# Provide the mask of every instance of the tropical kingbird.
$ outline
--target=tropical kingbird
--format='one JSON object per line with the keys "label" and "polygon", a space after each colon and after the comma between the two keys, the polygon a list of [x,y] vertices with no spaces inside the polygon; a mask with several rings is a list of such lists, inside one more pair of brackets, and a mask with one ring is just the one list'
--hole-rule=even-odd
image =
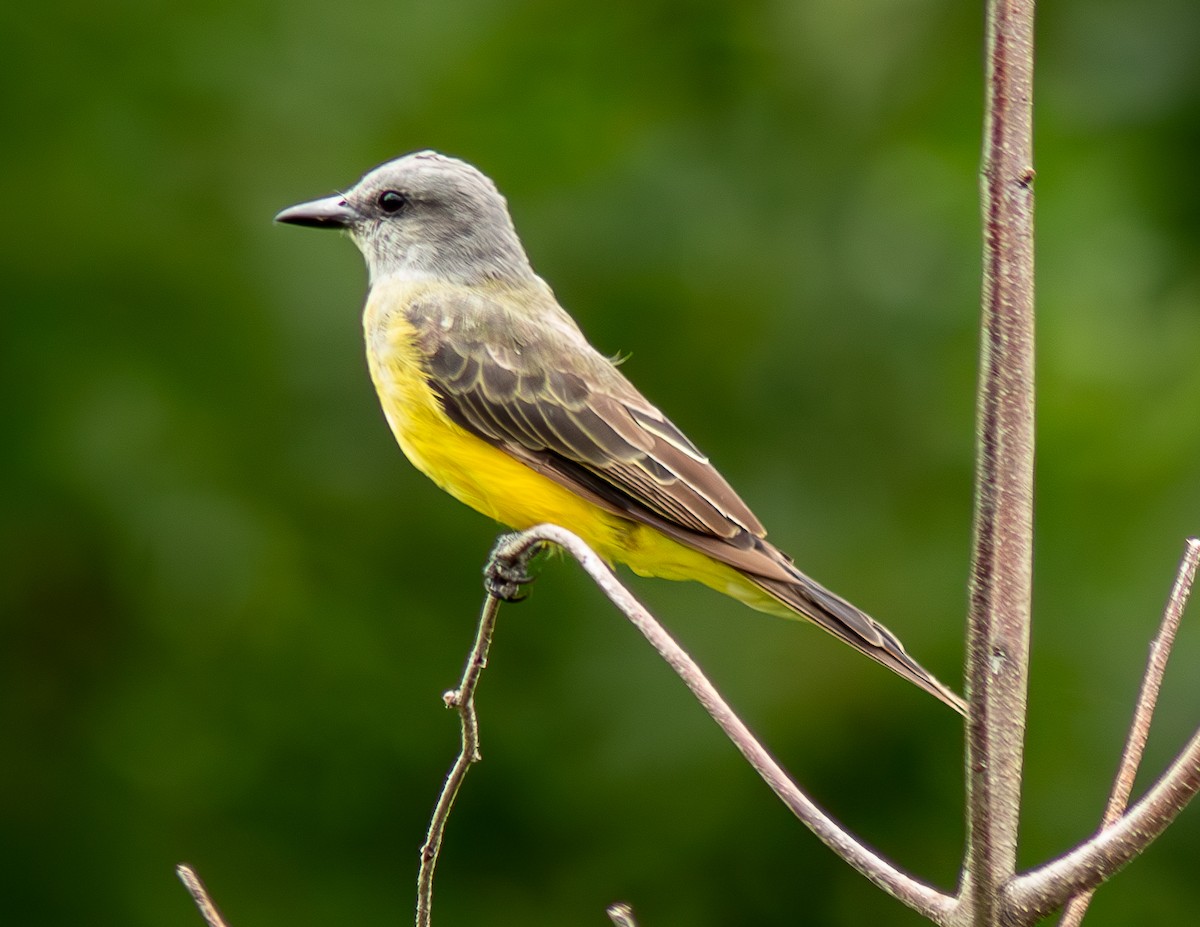
{"label": "tropical kingbird", "polygon": [[490,179],[464,161],[423,150],[373,168],[347,192],[288,208],[275,217],[281,223],[345,230],[363,253],[370,277],[363,321],[369,368],[388,423],[407,458],[439,486],[472,508],[519,531],[548,521],[574,532],[609,562],[623,562],[639,575],[698,581],[764,612],[808,619],[962,713],[965,702],[912,659],[892,632],[794,567],[790,558],[767,541],[763,525],[694,444],[633,386],[612,361],[595,350],[528,262],[503,198]]}

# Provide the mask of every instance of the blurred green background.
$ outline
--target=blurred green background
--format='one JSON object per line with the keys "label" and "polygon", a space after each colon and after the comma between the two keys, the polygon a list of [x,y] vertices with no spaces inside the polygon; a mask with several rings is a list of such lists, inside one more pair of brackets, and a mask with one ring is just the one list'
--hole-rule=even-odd
{"label": "blurred green background", "polygon": [[[459,731],[439,697],[457,679],[481,600],[479,570],[497,528],[435,490],[401,458],[365,375],[358,316],[366,275],[348,241],[270,223],[278,208],[349,185],[370,165],[430,146],[475,162],[505,191],[534,263],[602,351],[631,353],[625,371],[713,457],[802,567],[883,619],[943,679],[959,679],[968,555],[977,339],[981,9],[960,0],[553,3],[546,0],[55,2],[0,10],[4,304],[0,391],[5,403],[0,522],[0,882],[7,924],[198,925],[172,866],[193,862],[236,927],[408,923],[419,842]],[[1200,5],[1182,0],[1065,0],[1042,8],[1038,70],[1039,360],[1038,562],[1022,864],[1041,862],[1089,833],[1100,815],[1144,658],[1186,536],[1200,531]],[[434,906],[438,924],[601,924],[606,903],[629,900],[645,925],[923,924],[850,872],[785,813],[656,658],[569,561],[547,563],[528,603],[506,609],[480,698],[485,762],[471,774],[451,824]],[[631,585],[682,639],[780,759],[833,813],[875,846],[945,888],[953,885],[962,838],[960,726],[943,707],[820,633],[750,612],[703,589],[637,579]],[[1089,924],[1194,922],[1200,809],[1195,809],[1097,898]],[[1200,637],[1191,620],[1179,641],[1146,767],[1156,774],[1200,719]]]}

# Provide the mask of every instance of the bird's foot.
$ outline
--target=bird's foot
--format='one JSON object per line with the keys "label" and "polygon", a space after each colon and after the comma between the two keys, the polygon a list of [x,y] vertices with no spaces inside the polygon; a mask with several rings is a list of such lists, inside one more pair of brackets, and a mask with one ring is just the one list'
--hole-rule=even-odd
{"label": "bird's foot", "polygon": [[484,584],[486,592],[505,602],[515,603],[524,600],[529,594],[522,589],[536,578],[529,572],[530,563],[537,554],[547,546],[544,542],[529,544],[524,541],[524,536],[518,533],[502,535],[491,552],[484,570]]}

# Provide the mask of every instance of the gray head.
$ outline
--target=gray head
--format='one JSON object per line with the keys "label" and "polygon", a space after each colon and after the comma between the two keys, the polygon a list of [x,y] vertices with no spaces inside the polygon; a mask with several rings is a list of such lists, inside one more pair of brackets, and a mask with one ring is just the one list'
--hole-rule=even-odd
{"label": "gray head", "polygon": [[373,169],[346,193],[294,206],[277,214],[276,221],[304,226],[345,229],[365,257],[372,283],[391,275],[428,277],[448,282],[472,284],[490,280],[526,281],[534,276],[512,224],[505,201],[489,178],[467,163],[428,150],[403,156]]}

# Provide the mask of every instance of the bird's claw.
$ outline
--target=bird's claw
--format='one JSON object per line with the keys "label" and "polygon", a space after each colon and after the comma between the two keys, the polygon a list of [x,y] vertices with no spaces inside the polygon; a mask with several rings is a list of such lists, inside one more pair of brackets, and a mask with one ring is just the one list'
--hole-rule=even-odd
{"label": "bird's claw", "polygon": [[505,602],[513,603],[523,601],[529,594],[522,589],[536,578],[529,571],[530,560],[541,550],[543,545],[539,544],[513,550],[511,542],[520,535],[505,535],[500,538],[494,548],[484,569],[484,587],[489,594]]}

